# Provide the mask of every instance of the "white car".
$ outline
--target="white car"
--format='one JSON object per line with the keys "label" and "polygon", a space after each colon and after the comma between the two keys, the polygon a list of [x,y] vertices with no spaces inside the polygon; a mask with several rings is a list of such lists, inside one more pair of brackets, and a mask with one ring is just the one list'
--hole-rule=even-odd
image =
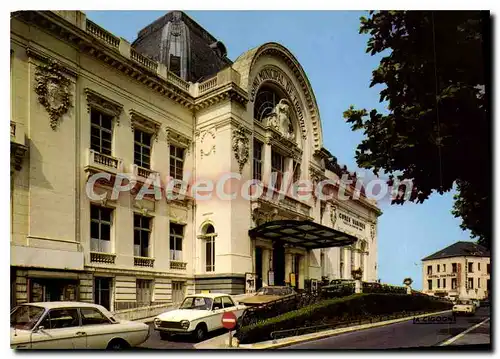
{"label": "white car", "polygon": [[11,349],[110,349],[117,350],[136,346],[146,341],[149,336],[149,326],[143,323],[118,320],[108,311],[104,307],[95,304],[79,302],[43,302],[22,304],[14,308],[11,312],[10,319]]}
{"label": "white car", "polygon": [[474,305],[473,301],[465,299],[461,299],[457,300],[452,309],[452,313],[455,314],[461,314],[474,315],[476,310],[476,306]]}
{"label": "white car", "polygon": [[172,334],[189,334],[194,335],[195,339],[199,341],[203,340],[208,332],[222,328],[222,316],[224,312],[233,312],[238,319],[241,315],[247,306],[236,304],[230,295],[221,293],[211,293],[207,294],[197,294],[186,296],[184,300],[178,309],[160,314],[154,320],[154,329],[159,332],[161,339],[166,340]]}

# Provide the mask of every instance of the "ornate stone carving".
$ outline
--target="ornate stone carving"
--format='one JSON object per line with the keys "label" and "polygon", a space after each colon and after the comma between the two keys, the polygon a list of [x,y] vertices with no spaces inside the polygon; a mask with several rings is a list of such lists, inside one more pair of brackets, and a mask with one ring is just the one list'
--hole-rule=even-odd
{"label": "ornate stone carving", "polygon": [[67,77],[63,75],[63,69],[56,60],[49,59],[48,64],[37,67],[35,75],[35,92],[38,96],[38,100],[42,106],[44,106],[50,117],[50,125],[53,130],[56,130],[58,123],[62,116],[66,114],[72,106],[70,88],[71,82]]}
{"label": "ornate stone carving", "polygon": [[[277,131],[281,136],[287,140],[292,141],[294,140],[294,133],[292,123],[290,117],[290,105],[289,101],[285,99],[281,99],[275,107],[272,113],[266,118],[264,120],[267,126]],[[275,137],[277,141],[281,139]]]}
{"label": "ornate stone carving", "polygon": [[190,149],[192,141],[187,137],[186,136],[175,131],[171,128],[167,127],[165,131],[166,133],[167,142],[170,146],[170,144],[186,148],[188,153],[190,152]]}
{"label": "ornate stone carving", "polygon": [[123,109],[123,105],[100,94],[90,88],[86,88],[85,91],[87,99],[87,111],[90,112],[91,108],[95,108],[108,114],[114,117],[117,125],[119,125],[119,117]]}
{"label": "ornate stone carving", "polygon": [[201,136],[200,146],[201,148],[200,152],[201,154],[201,158],[202,158],[209,155],[213,153],[215,154],[216,147],[215,140],[216,135],[215,130],[216,129],[209,129],[211,130],[204,131]]}
{"label": "ornate stone carving", "polygon": [[247,162],[249,158],[249,140],[245,132],[247,132],[241,127],[239,127],[233,131],[233,140],[232,147],[234,155],[239,165],[239,173],[241,174],[244,166]]}
{"label": "ornate stone carving", "polygon": [[331,208],[330,216],[332,225],[332,227],[336,227],[335,226],[337,219],[337,207],[336,205],[332,205]]}
{"label": "ornate stone carving", "polygon": [[370,234],[372,241],[375,239],[376,232],[375,227],[374,223],[373,225],[372,223],[370,226]]}
{"label": "ornate stone carving", "polygon": [[148,132],[152,133],[156,143],[158,141],[158,135],[161,125],[161,123],[150,118],[140,113],[135,110],[131,109],[129,111],[131,122],[131,128],[132,132],[137,128],[146,130]]}

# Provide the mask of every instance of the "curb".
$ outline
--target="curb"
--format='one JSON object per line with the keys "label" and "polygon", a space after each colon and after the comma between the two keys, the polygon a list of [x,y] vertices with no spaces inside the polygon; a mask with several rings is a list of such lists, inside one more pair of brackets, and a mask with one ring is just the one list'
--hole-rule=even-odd
{"label": "curb", "polygon": [[442,314],[452,311],[450,310],[444,310],[446,311],[430,312],[422,314],[380,322],[360,325],[349,327],[328,330],[316,333],[312,333],[299,336],[292,337],[276,340],[267,341],[253,344],[240,344],[239,349],[275,349],[301,343],[324,338],[340,334],[366,329],[378,327],[393,324],[410,320],[416,318],[424,317],[433,314]]}

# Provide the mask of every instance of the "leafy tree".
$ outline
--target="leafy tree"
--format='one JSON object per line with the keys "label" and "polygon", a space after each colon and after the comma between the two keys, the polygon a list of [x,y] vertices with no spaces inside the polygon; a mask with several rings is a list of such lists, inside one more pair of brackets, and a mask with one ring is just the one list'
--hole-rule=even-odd
{"label": "leafy tree", "polygon": [[392,200],[392,204],[402,204],[407,201],[422,203],[434,192],[442,194],[451,190],[455,183],[457,191],[452,215],[462,218],[461,229],[470,229],[472,238],[478,238],[479,243],[490,248],[491,232],[491,210],[490,206],[491,178],[491,128],[488,116],[488,99],[489,87],[486,63],[489,59],[486,49],[489,44],[489,12],[468,11],[370,11],[368,18],[361,17],[360,34],[369,34],[366,53],[383,55],[378,66],[373,72],[370,86],[383,85],[380,94],[380,102],[387,102],[387,113],[380,113],[376,110],[356,109],[352,106],[343,114],[353,131],[364,130],[365,138],[357,147],[355,157],[359,167],[373,170],[377,176],[381,171],[389,175],[389,186],[396,179],[400,181],[412,180],[414,187],[410,197],[397,196]]}

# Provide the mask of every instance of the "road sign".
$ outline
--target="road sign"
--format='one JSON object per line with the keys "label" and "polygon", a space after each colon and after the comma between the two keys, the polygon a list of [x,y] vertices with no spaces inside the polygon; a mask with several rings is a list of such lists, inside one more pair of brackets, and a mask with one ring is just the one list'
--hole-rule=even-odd
{"label": "road sign", "polygon": [[225,312],[223,315],[221,320],[222,322],[223,327],[229,330],[233,330],[237,323],[237,319],[234,313],[232,312]]}

